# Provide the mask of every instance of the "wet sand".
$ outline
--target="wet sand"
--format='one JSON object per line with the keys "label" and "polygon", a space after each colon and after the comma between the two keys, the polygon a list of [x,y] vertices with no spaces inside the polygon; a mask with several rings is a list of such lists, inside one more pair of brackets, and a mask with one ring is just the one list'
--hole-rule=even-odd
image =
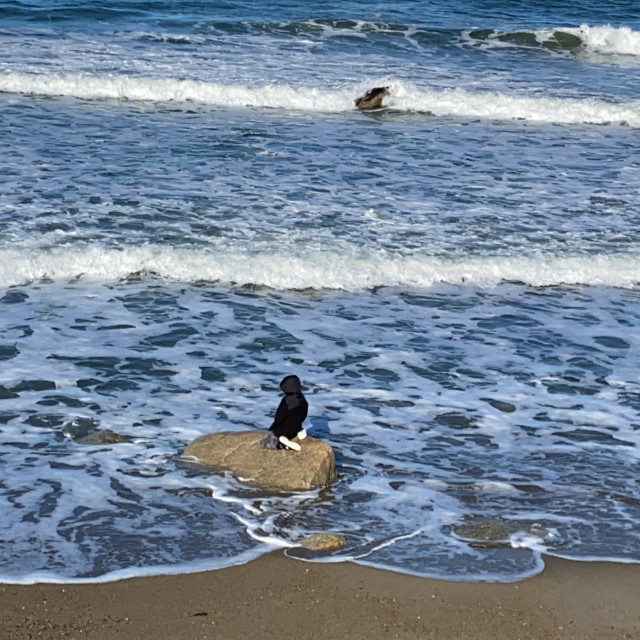
{"label": "wet sand", "polygon": [[599,640],[640,637],[640,565],[581,563],[548,558],[543,574],[518,583],[463,583],[413,577],[349,564],[313,564],[287,558],[279,551],[247,564],[211,572],[124,580],[110,583],[65,585],[43,584],[24,586],[0,584],[0,638],[4,640],[41,639],[138,640],[270,639],[287,640],[374,640],[391,638],[430,640],[570,639]]}

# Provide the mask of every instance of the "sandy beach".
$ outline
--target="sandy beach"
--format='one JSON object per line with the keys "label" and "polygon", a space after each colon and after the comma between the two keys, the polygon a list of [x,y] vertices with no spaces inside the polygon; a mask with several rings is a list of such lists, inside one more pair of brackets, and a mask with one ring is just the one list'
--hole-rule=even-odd
{"label": "sandy beach", "polygon": [[545,572],[531,579],[509,584],[452,582],[414,577],[358,566],[350,563],[328,564],[309,563],[287,558],[278,551],[247,564],[211,572],[124,580],[105,584],[73,585],[40,584],[28,586],[0,585],[0,636],[3,640],[42,639],[141,640],[200,640],[218,638],[229,640],[249,638],[367,640],[398,638],[405,640],[588,639],[640,638],[640,565],[600,563],[583,563],[547,558]]}

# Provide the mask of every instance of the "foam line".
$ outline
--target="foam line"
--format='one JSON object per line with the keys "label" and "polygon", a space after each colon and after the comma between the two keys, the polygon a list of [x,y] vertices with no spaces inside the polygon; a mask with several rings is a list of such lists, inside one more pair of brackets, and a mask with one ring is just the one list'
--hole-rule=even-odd
{"label": "foam line", "polygon": [[228,107],[249,107],[277,108],[327,112],[349,110],[354,106],[349,92],[326,91],[317,88],[295,87],[288,85],[268,85],[260,87],[248,87],[244,85],[227,85],[205,81],[156,77],[141,77],[126,75],[101,75],[69,74],[52,75],[40,74],[10,73],[0,76],[0,92],[30,95],[72,97],[91,100],[115,100],[149,102],[193,102]]}
{"label": "foam line", "polygon": [[152,273],[164,278],[185,282],[214,281],[243,285],[260,285],[282,290],[291,289],[308,289],[365,290],[380,286],[427,287],[439,283],[466,284],[493,286],[503,281],[520,282],[535,286],[569,284],[632,287],[640,283],[640,256],[631,254],[571,256],[537,255],[518,257],[480,256],[461,258],[447,258],[416,254],[408,256],[379,253],[353,255],[325,252],[316,252],[295,256],[276,253],[253,253],[229,250],[214,252],[147,245],[119,250],[90,246],[48,249],[0,249],[0,286],[12,286],[43,279],[62,281],[78,277],[110,281],[120,279],[139,272]]}
{"label": "foam line", "polygon": [[[354,100],[367,87],[354,87],[335,90],[312,87],[299,87],[286,84],[252,87],[183,79],[121,75],[52,74],[8,73],[0,76],[0,92],[26,95],[71,97],[89,100],[105,100],[164,103],[168,102],[187,103],[191,102],[226,107],[274,108],[309,112],[345,112],[354,110]],[[640,126],[640,102],[614,103],[590,99],[551,97],[533,97],[491,92],[473,92],[457,89],[438,91],[420,88],[398,81],[389,82],[391,89],[391,96],[385,105],[397,110],[429,113],[437,116],[453,116],[467,118],[513,119],[564,124],[577,123],[605,124],[612,123]]]}

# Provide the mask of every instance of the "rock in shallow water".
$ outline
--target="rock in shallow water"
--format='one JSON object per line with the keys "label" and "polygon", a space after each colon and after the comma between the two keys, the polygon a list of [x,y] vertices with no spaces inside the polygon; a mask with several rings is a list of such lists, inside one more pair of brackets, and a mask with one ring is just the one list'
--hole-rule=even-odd
{"label": "rock in shallow water", "polygon": [[458,525],[452,528],[456,534],[467,541],[470,546],[484,548],[492,548],[507,547],[511,546],[510,539],[511,535],[521,532],[543,539],[550,533],[536,523],[529,523],[518,521],[511,522],[507,521],[490,521],[488,522],[473,522]]}
{"label": "rock in shallow water", "polygon": [[516,409],[515,405],[507,402],[491,398],[487,400],[490,405],[496,409],[505,413],[513,413]]}
{"label": "rock in shallow water", "polygon": [[130,442],[132,439],[107,429],[92,432],[86,435],[75,438],[74,439],[76,443],[90,445],[99,445],[123,443]]}
{"label": "rock in shallow water", "polygon": [[183,456],[196,458],[200,463],[218,470],[227,470],[240,480],[265,489],[279,491],[300,491],[324,487],[332,483],[337,477],[335,466],[335,455],[331,446],[325,442],[309,437],[300,442],[301,451],[261,449],[258,442],[266,435],[263,431],[230,432],[226,431],[204,435],[197,438],[186,447]]}

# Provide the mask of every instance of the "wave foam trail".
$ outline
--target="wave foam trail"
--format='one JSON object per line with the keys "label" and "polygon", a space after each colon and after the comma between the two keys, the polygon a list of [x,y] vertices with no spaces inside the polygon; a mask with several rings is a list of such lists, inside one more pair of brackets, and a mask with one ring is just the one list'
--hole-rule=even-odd
{"label": "wave foam trail", "polygon": [[121,250],[89,246],[85,247],[28,250],[0,249],[0,286],[13,286],[41,279],[68,280],[80,277],[101,280],[117,280],[136,273],[150,273],[169,279],[187,282],[203,281],[265,286],[276,289],[328,289],[358,291],[381,286],[426,287],[441,283],[494,286],[504,281],[525,283],[534,286],[569,284],[633,287],[640,283],[640,257],[628,254],[562,257],[547,255],[535,255],[527,257],[493,257],[445,258],[421,255],[401,256],[384,253],[372,255],[349,255],[325,252],[296,256],[277,254],[222,251],[211,252],[153,246],[133,247]]}

